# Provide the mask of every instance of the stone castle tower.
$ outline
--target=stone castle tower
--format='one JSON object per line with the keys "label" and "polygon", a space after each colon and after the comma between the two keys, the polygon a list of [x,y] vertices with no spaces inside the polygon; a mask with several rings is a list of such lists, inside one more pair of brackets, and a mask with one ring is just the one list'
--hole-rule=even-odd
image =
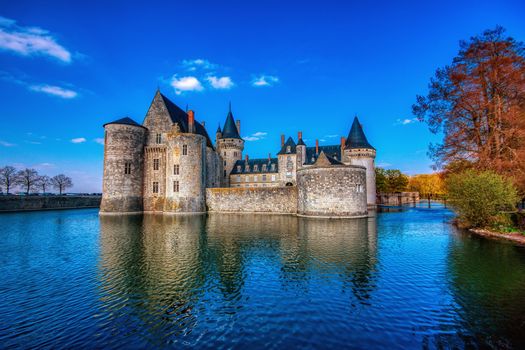
{"label": "stone castle tower", "polygon": [[366,170],[367,205],[371,206],[376,206],[376,188],[375,165],[376,149],[371,146],[366,137],[357,116],[355,116],[351,129],[344,145],[343,158],[343,162],[347,164],[364,166]]}
{"label": "stone castle tower", "polygon": [[221,185],[225,187],[230,187],[230,181],[229,176],[233,168],[237,161],[242,159],[242,153],[244,149],[244,141],[240,136],[240,120],[234,121],[233,115],[231,109],[231,104],[230,102],[229,110],[222,131],[219,126],[216,135],[216,141],[217,151],[223,161],[223,168]]}
{"label": "stone castle tower", "polygon": [[205,188],[219,186],[221,181],[222,163],[203,125],[195,120],[194,111],[185,112],[158,91],[157,91],[147,113],[142,126],[127,117],[104,125],[105,129],[105,157],[104,161],[103,196],[101,206],[101,212],[135,212],[139,211],[156,212],[205,212]]}

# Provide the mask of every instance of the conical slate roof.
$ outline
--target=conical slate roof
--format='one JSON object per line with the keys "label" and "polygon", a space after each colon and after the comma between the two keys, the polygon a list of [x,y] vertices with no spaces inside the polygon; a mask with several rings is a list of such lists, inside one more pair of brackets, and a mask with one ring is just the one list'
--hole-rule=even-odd
{"label": "conical slate roof", "polygon": [[222,132],[222,138],[229,138],[242,139],[240,136],[231,111],[231,106],[230,104],[230,109],[225,122]]}
{"label": "conical slate roof", "polygon": [[353,123],[345,144],[345,149],[354,149],[358,148],[371,149],[376,149],[370,145],[365,135],[361,125],[356,115],[354,119]]}
{"label": "conical slate roof", "polygon": [[127,125],[136,126],[144,128],[145,127],[141,125],[136,122],[130,118],[128,117],[126,117],[107,123],[103,125],[104,127],[109,124],[118,124]]}

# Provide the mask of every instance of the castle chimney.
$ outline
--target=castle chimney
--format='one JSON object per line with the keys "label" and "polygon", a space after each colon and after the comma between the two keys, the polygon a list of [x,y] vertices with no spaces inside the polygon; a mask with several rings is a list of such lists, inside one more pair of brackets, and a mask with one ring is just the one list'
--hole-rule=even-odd
{"label": "castle chimney", "polygon": [[271,162],[271,153],[268,153],[268,162]]}
{"label": "castle chimney", "polygon": [[298,141],[302,139],[302,131],[299,131],[298,134]]}
{"label": "castle chimney", "polygon": [[345,137],[341,137],[341,149],[343,150],[345,147],[345,141],[346,141]]}
{"label": "castle chimney", "polygon": [[281,147],[283,147],[285,143],[285,136],[283,133],[281,136]]}
{"label": "castle chimney", "polygon": [[245,162],[248,163],[249,161],[249,155],[245,155]]}
{"label": "castle chimney", "polygon": [[319,154],[319,142],[317,138],[316,140],[315,146],[316,144],[315,148],[316,146],[316,154]]}
{"label": "castle chimney", "polygon": [[241,128],[241,122],[240,120],[236,120],[236,127],[239,134],[241,133],[240,126]]}
{"label": "castle chimney", "polygon": [[188,113],[188,132],[190,133],[194,133],[194,124],[195,120],[194,115],[194,111],[192,110],[188,110],[187,115]]}

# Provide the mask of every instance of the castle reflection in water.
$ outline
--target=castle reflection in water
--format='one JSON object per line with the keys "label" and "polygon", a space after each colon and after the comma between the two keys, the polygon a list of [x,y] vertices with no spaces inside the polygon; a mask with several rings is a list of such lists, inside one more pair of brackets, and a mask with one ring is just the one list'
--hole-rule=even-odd
{"label": "castle reflection in water", "polygon": [[[141,216],[101,216],[99,283],[107,310],[115,314],[115,329],[131,331],[145,326],[153,327],[151,335],[162,330],[164,336],[173,332],[173,337],[191,332],[197,321],[212,315],[233,315],[245,312],[248,307],[252,316],[268,317],[264,311],[284,302],[275,299],[281,296],[289,299],[285,304],[298,311],[302,308],[293,306],[295,296],[302,301],[307,293],[348,293],[356,303],[366,303],[371,291],[375,288],[374,273],[377,260],[376,217],[350,220],[328,220],[276,215],[209,214],[190,216],[145,215]],[[139,319],[128,319],[129,314],[139,315]],[[140,315],[149,318],[140,320]]]}

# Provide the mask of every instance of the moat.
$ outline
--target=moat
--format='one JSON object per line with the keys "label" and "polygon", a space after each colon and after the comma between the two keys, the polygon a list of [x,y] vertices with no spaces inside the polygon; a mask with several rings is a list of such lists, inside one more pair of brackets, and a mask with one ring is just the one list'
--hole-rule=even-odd
{"label": "moat", "polygon": [[458,230],[449,224],[454,214],[439,206],[429,210],[422,207],[401,212],[381,213],[368,219],[326,220],[277,215],[142,216],[99,216],[96,209],[0,214],[0,348],[219,348],[282,349],[305,348],[433,348],[470,347],[521,348],[525,347],[525,248],[508,243],[479,238]]}

